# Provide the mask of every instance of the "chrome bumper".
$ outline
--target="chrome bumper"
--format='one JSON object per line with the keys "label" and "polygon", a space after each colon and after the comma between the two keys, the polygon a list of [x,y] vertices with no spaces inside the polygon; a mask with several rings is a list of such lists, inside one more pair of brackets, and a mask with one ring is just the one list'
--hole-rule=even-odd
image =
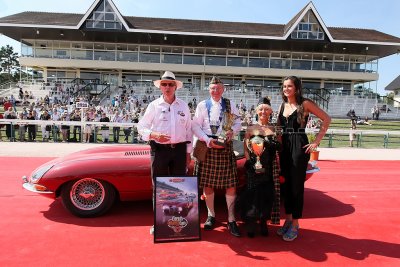
{"label": "chrome bumper", "polygon": [[23,185],[22,183],[23,188],[31,192],[37,193],[39,194],[43,194],[47,195],[54,194],[54,192],[52,191],[46,190],[48,191],[40,191],[35,188],[35,185],[29,182],[26,176],[23,176],[22,179]]}

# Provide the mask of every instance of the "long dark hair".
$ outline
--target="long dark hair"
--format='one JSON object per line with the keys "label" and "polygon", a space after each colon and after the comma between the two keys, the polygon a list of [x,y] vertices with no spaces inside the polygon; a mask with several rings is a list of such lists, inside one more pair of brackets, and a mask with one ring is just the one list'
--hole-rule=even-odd
{"label": "long dark hair", "polygon": [[306,123],[304,120],[304,112],[303,101],[306,99],[303,97],[302,88],[302,83],[300,79],[296,76],[288,76],[283,79],[282,84],[281,93],[283,101],[286,103],[288,102],[288,98],[284,95],[283,90],[283,85],[284,81],[289,80],[290,80],[294,83],[296,91],[295,90],[296,107],[298,112],[297,113],[297,122],[303,127]]}

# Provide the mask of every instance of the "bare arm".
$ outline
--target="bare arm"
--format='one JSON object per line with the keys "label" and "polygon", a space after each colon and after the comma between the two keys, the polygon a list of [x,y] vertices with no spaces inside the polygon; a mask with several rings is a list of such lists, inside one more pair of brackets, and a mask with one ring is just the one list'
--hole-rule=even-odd
{"label": "bare arm", "polygon": [[306,146],[307,147],[306,152],[307,153],[311,151],[316,149],[325,135],[328,129],[331,122],[331,117],[323,110],[316,104],[312,101],[306,100],[303,104],[305,111],[305,112],[314,114],[317,117],[322,121],[320,128],[320,130],[318,133],[314,142]]}

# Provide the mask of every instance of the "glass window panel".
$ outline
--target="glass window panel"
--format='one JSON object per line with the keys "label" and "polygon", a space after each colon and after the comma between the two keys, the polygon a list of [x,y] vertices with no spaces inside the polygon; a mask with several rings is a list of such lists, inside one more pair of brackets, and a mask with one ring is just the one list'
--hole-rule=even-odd
{"label": "glass window panel", "polygon": [[93,58],[93,51],[85,50],[77,51],[79,50],[75,50],[71,51],[71,59],[77,59],[92,60]]}
{"label": "glass window panel", "polygon": [[140,46],[140,51],[149,52],[150,51],[150,47],[148,46]]}
{"label": "glass window panel", "polygon": [[248,51],[246,50],[239,50],[238,52],[238,56],[247,57],[248,55]]}
{"label": "glass window panel", "polygon": [[73,48],[82,48],[82,44],[80,43],[72,43],[71,46]]}
{"label": "glass window panel", "polygon": [[271,58],[280,58],[281,57],[281,53],[279,52],[271,52]]}
{"label": "glass window panel", "polygon": [[249,58],[249,67],[264,68],[268,68],[269,66],[269,60],[264,58]]}
{"label": "glass window panel", "polygon": [[105,1],[105,6],[104,10],[107,12],[113,12],[113,10],[111,6],[108,1],[105,0],[104,3]]}
{"label": "glass window panel", "polygon": [[46,47],[50,47],[52,46],[52,42],[50,41],[36,41],[35,45],[37,46],[35,47],[40,47],[44,48]]}
{"label": "glass window panel", "polygon": [[138,53],[134,52],[118,52],[118,61],[124,61],[133,62],[137,62],[138,60]]}
{"label": "glass window panel", "polygon": [[206,59],[206,65],[211,65],[222,66],[226,66],[226,58],[224,57],[211,56],[207,56]]}
{"label": "glass window panel", "polygon": [[105,44],[104,46],[106,50],[115,50],[116,49],[116,45],[114,44]]}
{"label": "glass window panel", "polygon": [[172,47],[162,47],[162,52],[165,53],[172,53],[173,49]]}
{"label": "glass window panel", "polygon": [[115,19],[115,14],[113,13],[105,13],[105,18],[104,16],[105,20],[111,21],[114,21]]}
{"label": "glass window panel", "polygon": [[116,49],[122,51],[126,51],[128,46],[125,44],[117,44],[116,47]]}
{"label": "glass window panel", "polygon": [[334,65],[334,71],[348,71],[349,67],[349,66],[348,62],[335,62]]}
{"label": "glass window panel", "polygon": [[249,52],[249,56],[252,57],[259,57],[260,55],[260,51],[252,51],[250,50]]}
{"label": "glass window panel", "polygon": [[94,12],[94,17],[93,15],[94,20],[99,21],[104,20],[105,14],[101,12]]}
{"label": "glass window panel", "polygon": [[160,47],[158,46],[150,46],[150,52],[160,52]]}
{"label": "glass window panel", "polygon": [[228,57],[227,60],[227,65],[230,66],[243,67],[247,67],[247,58],[241,57]]}
{"label": "glass window panel", "polygon": [[100,21],[94,21],[93,29],[94,28],[101,29],[105,27],[104,24],[104,22]]}
{"label": "glass window panel", "polygon": [[36,49],[35,51],[35,55],[36,57],[47,58],[52,58],[52,51],[49,49]]}
{"label": "glass window panel", "polygon": [[292,60],[292,69],[310,70],[311,70],[311,61],[301,60]]}
{"label": "glass window panel", "polygon": [[162,63],[181,64],[182,64],[182,55],[172,54],[164,54],[163,57]]}
{"label": "glass window panel", "polygon": [[173,47],[173,53],[182,53],[183,50],[182,47]]}
{"label": "glass window panel", "polygon": [[139,49],[140,48],[136,45],[128,45],[128,50],[131,51],[138,51]]}
{"label": "glass window panel", "polygon": [[33,50],[32,46],[28,46],[24,44],[22,44],[21,49],[21,55],[24,57],[33,57]]}
{"label": "glass window panel", "polygon": [[54,57],[57,58],[66,59],[70,58],[70,51],[68,50],[55,50],[54,53]]}
{"label": "glass window panel", "polygon": [[194,48],[193,51],[194,54],[199,54],[203,55],[205,53],[205,49],[203,48]]}
{"label": "glass window panel", "polygon": [[203,55],[184,55],[183,59],[183,63],[185,64],[200,65],[204,65]]}
{"label": "glass window panel", "polygon": [[95,10],[98,11],[104,11],[104,2],[101,2],[97,9]]}
{"label": "glass window panel", "polygon": [[141,62],[156,63],[160,63],[160,54],[156,53],[139,53],[139,61]]}
{"label": "glass window panel", "polygon": [[113,22],[105,22],[104,25],[105,25],[105,29],[115,29],[119,28],[117,23]]}
{"label": "glass window panel", "polygon": [[94,45],[94,49],[99,50],[105,50],[106,49],[105,44],[97,43]]}
{"label": "glass window panel", "polygon": [[94,60],[98,60],[115,61],[115,52],[101,51],[94,51]]}
{"label": "glass window panel", "polygon": [[226,55],[226,50],[224,49],[209,48],[207,49],[206,50],[206,54],[209,55]]}
{"label": "glass window panel", "polygon": [[192,54],[194,51],[194,49],[192,48],[184,48],[184,53],[187,53]]}
{"label": "glass window panel", "polygon": [[93,43],[83,43],[83,48],[86,49],[93,49]]}

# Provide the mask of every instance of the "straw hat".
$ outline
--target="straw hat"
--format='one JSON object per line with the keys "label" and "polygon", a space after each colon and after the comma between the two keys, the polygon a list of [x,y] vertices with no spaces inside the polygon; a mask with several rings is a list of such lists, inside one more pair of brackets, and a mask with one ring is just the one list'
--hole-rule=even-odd
{"label": "straw hat", "polygon": [[154,81],[154,85],[158,88],[160,88],[161,81],[162,82],[169,82],[174,81],[176,83],[177,89],[181,88],[183,87],[183,83],[180,81],[175,79],[175,74],[169,71],[165,71],[165,72],[162,76],[160,80],[158,80]]}

